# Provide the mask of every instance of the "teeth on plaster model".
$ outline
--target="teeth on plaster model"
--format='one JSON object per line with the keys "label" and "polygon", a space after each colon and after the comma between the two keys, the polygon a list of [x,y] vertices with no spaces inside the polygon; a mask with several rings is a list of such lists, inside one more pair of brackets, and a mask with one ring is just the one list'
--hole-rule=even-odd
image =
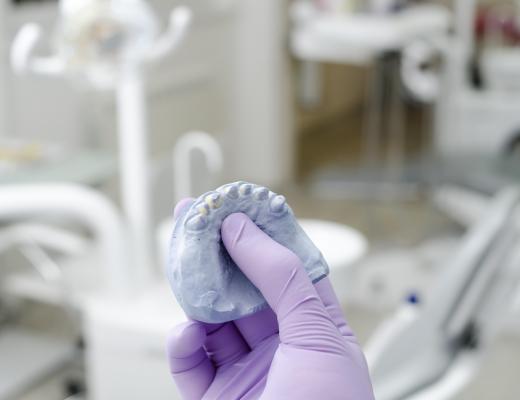
{"label": "teeth on plaster model", "polygon": [[223,188],[222,190],[226,195],[228,197],[232,199],[234,199],[238,198],[239,194],[238,189],[238,185],[234,184],[232,184]]}
{"label": "teeth on plaster model", "polygon": [[267,199],[269,194],[269,190],[268,189],[263,187],[259,187],[254,190],[254,196],[256,200],[261,201]]}
{"label": "teeth on plaster model", "polygon": [[209,208],[208,204],[202,204],[197,207],[198,214],[206,216],[209,214]]}
{"label": "teeth on plaster model", "polygon": [[245,182],[238,182],[225,185],[200,197],[189,207],[182,211],[175,224],[171,244],[170,260],[167,273],[171,285],[177,299],[189,317],[203,322],[218,323],[237,319],[254,313],[267,306],[264,297],[245,276],[230,257],[222,243],[220,235],[220,228],[223,221],[230,214],[240,212],[245,213],[265,232],[277,242],[293,251],[301,260],[312,282],[317,282],[328,274],[329,269],[321,254],[298,224],[284,196],[278,195],[263,187]]}
{"label": "teeth on plaster model", "polygon": [[186,222],[186,228],[190,230],[191,231],[200,231],[204,229],[208,224],[208,218],[204,215],[200,214],[192,216],[190,219],[189,218]]}
{"label": "teeth on plaster model", "polygon": [[247,196],[251,194],[252,190],[252,185],[247,183],[242,183],[239,188],[239,192],[241,196]]}

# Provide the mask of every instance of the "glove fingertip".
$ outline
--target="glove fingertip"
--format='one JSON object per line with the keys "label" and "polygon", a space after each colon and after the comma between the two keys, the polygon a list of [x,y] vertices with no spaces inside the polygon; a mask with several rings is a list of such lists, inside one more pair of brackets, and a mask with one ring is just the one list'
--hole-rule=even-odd
{"label": "glove fingertip", "polygon": [[184,211],[188,209],[195,200],[192,198],[188,197],[188,198],[181,199],[176,205],[174,209],[174,213],[173,214],[174,220],[178,218],[182,213]]}
{"label": "glove fingertip", "polygon": [[169,358],[172,359],[185,358],[190,356],[201,348],[206,338],[206,331],[203,325],[194,321],[189,321],[174,327],[168,336],[167,345],[167,350]]}
{"label": "glove fingertip", "polygon": [[[248,216],[242,213],[234,213],[225,218],[223,222],[221,228],[222,239],[228,251],[232,251],[236,249],[238,243],[243,237],[245,230],[249,234],[255,231],[256,225],[250,220]],[[247,225],[255,225],[252,229]]]}

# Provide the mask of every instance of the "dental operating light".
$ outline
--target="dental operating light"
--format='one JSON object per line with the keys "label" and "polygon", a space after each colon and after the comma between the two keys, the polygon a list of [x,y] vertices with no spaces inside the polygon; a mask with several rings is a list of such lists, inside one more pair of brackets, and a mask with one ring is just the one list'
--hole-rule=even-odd
{"label": "dental operating light", "polygon": [[176,49],[183,39],[191,20],[191,11],[185,7],[177,7],[171,12],[167,29],[160,34],[158,20],[147,3],[141,0],[61,0],[59,4],[59,20],[49,41],[53,50],[52,55],[42,56],[36,54],[36,46],[43,36],[41,28],[32,22],[23,26],[15,37],[11,50],[11,65],[17,73],[32,73],[51,76],[62,76],[88,82],[99,90],[115,90],[118,113],[120,187],[122,204],[124,209],[137,265],[141,266],[144,281],[150,278],[148,268],[155,261],[152,255],[150,188],[148,166],[147,114],[145,98],[143,67],[159,60]]}

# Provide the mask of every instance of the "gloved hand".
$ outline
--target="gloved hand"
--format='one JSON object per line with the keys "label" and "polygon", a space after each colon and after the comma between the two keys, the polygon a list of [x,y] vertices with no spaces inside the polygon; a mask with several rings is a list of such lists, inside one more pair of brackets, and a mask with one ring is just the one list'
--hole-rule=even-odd
{"label": "gloved hand", "polygon": [[[176,327],[171,333],[168,344],[168,355],[171,372],[182,398],[186,400],[211,399],[317,400],[370,400],[374,398],[366,362],[356,339],[344,318],[329,279],[325,278],[313,285],[296,255],[273,240],[261,230],[245,214],[232,214],[225,219],[221,229],[222,239],[230,255],[242,271],[262,293],[270,307],[251,316],[222,324],[212,324],[190,321]],[[188,205],[189,200],[179,203],[177,210]]]}

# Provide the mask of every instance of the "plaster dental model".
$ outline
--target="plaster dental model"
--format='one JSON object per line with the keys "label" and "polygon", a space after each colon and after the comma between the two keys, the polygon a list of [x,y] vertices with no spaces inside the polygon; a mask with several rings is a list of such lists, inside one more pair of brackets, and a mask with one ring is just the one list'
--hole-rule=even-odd
{"label": "plaster dental model", "polygon": [[276,194],[266,188],[245,182],[238,182],[225,185],[200,197],[189,207],[181,212],[175,224],[171,243],[170,260],[167,273],[173,291],[181,306],[189,317],[202,322],[219,323],[237,319],[254,313],[266,307],[267,303],[259,291],[247,278],[236,265],[227,252],[221,240],[220,229],[223,220],[230,214],[240,212],[246,214],[265,232],[277,242],[293,251],[301,260],[312,282],[315,283],[327,275],[329,271],[328,265],[321,254],[298,224],[284,197]]}

